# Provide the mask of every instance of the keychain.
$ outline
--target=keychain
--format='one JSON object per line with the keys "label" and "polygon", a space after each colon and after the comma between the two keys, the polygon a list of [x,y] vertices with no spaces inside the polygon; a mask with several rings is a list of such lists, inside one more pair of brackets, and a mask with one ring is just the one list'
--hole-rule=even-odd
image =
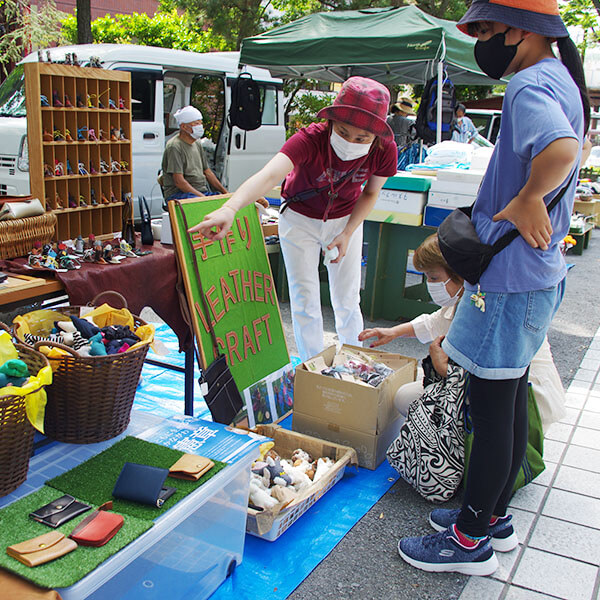
{"label": "keychain", "polygon": [[478,283],[477,288],[477,292],[472,294],[470,297],[471,303],[482,312],[485,312],[485,292],[481,293],[480,286]]}

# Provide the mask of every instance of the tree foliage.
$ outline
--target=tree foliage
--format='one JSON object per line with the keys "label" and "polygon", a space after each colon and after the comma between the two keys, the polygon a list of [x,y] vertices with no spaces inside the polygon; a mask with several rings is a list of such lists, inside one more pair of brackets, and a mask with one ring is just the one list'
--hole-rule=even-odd
{"label": "tree foliage", "polygon": [[[154,46],[200,52],[207,52],[213,50],[223,50],[227,49],[225,41],[221,36],[216,35],[210,30],[203,30],[187,14],[179,15],[174,8],[169,11],[156,13],[154,17],[150,17],[146,14],[134,13],[130,15],[118,14],[114,16],[107,15],[94,20],[91,25],[94,42],[101,43],[131,43],[148,46]],[[62,20],[64,36],[72,43],[77,43],[77,24],[76,15],[70,15]]]}
{"label": "tree foliage", "polygon": [[600,0],[592,2],[592,0],[571,0],[561,5],[560,10],[562,18],[567,26],[577,26],[583,30],[583,38],[579,48],[583,56],[589,46],[597,45],[600,40],[600,36],[598,31],[600,8]]}
{"label": "tree foliage", "polygon": [[33,48],[46,48],[52,44],[61,42],[60,21],[64,14],[56,8],[55,0],[47,0],[33,9],[27,0],[0,0],[0,66],[6,75],[11,64],[17,62]]}

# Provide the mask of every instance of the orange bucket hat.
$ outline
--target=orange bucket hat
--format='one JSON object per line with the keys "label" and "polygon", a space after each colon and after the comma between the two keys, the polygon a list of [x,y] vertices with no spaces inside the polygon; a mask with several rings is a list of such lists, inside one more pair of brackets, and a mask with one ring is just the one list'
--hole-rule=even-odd
{"label": "orange bucket hat", "polygon": [[456,26],[464,33],[468,34],[468,23],[485,21],[493,21],[502,23],[515,28],[535,33],[551,38],[560,38],[569,36],[566,26],[560,17],[557,0],[474,0],[466,13]]}

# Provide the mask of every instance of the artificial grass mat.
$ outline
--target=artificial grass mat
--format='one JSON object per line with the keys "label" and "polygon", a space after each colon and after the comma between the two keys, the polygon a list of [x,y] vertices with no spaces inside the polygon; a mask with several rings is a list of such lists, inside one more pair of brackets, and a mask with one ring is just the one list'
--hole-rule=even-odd
{"label": "artificial grass mat", "polygon": [[[43,587],[54,588],[71,586],[97,567],[101,563],[153,526],[153,521],[139,519],[129,515],[124,516],[124,525],[111,540],[103,546],[97,547],[80,546],[75,550],[55,560],[36,567],[28,567],[5,553],[7,547],[54,530],[29,518],[28,514],[63,495],[53,488],[44,486],[39,490],[20,499],[0,510],[0,566],[17,574]],[[78,523],[92,513],[91,509],[56,529],[68,536]],[[75,495],[78,500],[84,500]],[[98,507],[94,505],[92,510]]]}
{"label": "artificial grass mat", "polygon": [[87,503],[99,505],[112,498],[114,512],[144,519],[154,520],[225,467],[226,463],[214,461],[215,466],[197,481],[190,481],[168,477],[164,485],[174,487],[178,490],[160,508],[136,503],[111,497],[113,488],[125,462],[131,462],[169,469],[184,453],[183,452],[129,436],[67,472],[47,481],[46,485],[76,497]]}

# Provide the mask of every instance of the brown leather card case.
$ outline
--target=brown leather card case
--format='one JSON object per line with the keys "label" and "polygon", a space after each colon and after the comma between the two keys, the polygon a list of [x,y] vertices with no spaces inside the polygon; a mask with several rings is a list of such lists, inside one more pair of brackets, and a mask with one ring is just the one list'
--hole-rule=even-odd
{"label": "brown leather card case", "polygon": [[205,457],[191,454],[184,454],[179,460],[170,467],[169,472],[169,476],[171,477],[193,481],[197,481],[204,474],[214,467],[214,462]]}
{"label": "brown leather card case", "polygon": [[51,561],[69,553],[77,548],[77,543],[58,531],[50,531],[50,532],[8,547],[7,554],[29,567],[34,567]]}

